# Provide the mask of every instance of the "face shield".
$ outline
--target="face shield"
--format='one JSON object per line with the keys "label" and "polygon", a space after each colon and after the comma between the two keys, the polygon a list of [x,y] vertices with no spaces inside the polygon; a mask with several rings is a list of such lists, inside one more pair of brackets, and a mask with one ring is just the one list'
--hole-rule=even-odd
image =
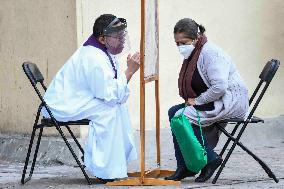
{"label": "face shield", "polygon": [[126,52],[130,51],[130,41],[128,35],[128,33],[126,29],[127,25],[126,20],[122,18],[116,18],[104,29],[103,34],[105,38],[106,42],[106,45],[105,43],[108,52],[114,55],[118,55],[119,54],[120,56],[126,53]]}

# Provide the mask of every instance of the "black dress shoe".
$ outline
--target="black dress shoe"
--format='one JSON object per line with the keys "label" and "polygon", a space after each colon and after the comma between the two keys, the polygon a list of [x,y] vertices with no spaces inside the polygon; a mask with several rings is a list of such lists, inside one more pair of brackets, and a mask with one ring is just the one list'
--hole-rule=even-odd
{"label": "black dress shoe", "polygon": [[97,177],[97,179],[98,179],[100,183],[105,184],[108,182],[112,182],[116,179],[104,179]]}
{"label": "black dress shoe", "polygon": [[200,174],[195,180],[195,182],[204,182],[208,180],[214,173],[217,168],[221,165],[222,161],[223,161],[221,157],[219,156],[218,158],[210,162],[202,169]]}
{"label": "black dress shoe", "polygon": [[185,167],[179,167],[181,168],[177,168],[177,169],[173,175],[166,177],[165,176],[165,180],[170,180],[179,181],[187,177],[191,177],[197,174],[197,173],[192,172],[190,171]]}

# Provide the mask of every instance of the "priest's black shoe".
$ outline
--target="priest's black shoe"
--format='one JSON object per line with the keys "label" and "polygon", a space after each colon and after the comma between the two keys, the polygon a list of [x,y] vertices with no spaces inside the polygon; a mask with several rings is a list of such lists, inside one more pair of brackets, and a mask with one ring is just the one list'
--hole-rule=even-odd
{"label": "priest's black shoe", "polygon": [[195,180],[195,182],[204,182],[211,178],[211,177],[214,173],[217,168],[221,165],[222,161],[223,161],[221,157],[219,156],[218,158],[210,162],[202,169],[200,174]]}
{"label": "priest's black shoe", "polygon": [[112,182],[116,180],[114,179],[104,179],[97,177],[97,179],[98,179],[100,183],[105,184],[108,182]]}
{"label": "priest's black shoe", "polygon": [[181,168],[177,168],[177,169],[173,175],[166,177],[165,176],[165,180],[170,180],[179,181],[187,177],[191,177],[197,174],[197,173],[192,172],[190,171],[185,167],[179,167]]}

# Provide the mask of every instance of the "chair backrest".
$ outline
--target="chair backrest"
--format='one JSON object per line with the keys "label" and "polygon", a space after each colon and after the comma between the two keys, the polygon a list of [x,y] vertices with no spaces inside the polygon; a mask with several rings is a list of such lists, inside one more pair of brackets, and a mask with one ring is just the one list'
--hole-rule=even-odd
{"label": "chair backrest", "polygon": [[26,75],[30,81],[33,87],[41,101],[41,105],[39,107],[38,112],[40,112],[43,106],[44,107],[45,107],[53,122],[58,126],[58,124],[56,120],[52,114],[51,110],[50,109],[46,103],[42,95],[37,87],[37,83],[39,82],[44,90],[45,91],[47,89],[43,82],[44,80],[44,79],[41,73],[36,64],[29,62],[24,62],[22,65],[24,71]]}
{"label": "chair backrest", "polygon": [[[256,96],[258,95],[258,97],[253,106],[248,117],[249,120],[253,115],[258,105],[265,93],[269,85],[278,69],[281,61],[273,59],[269,61],[268,61],[264,67],[260,75],[259,76],[260,80],[249,101],[250,106]],[[261,85],[262,87],[264,83],[265,84],[261,91],[260,93],[260,91]]]}
{"label": "chair backrest", "polygon": [[44,90],[45,91],[46,91],[46,87],[43,82],[44,80],[44,79],[41,73],[36,64],[29,62],[24,62],[22,65],[22,67],[26,75],[30,81],[33,87],[41,101],[44,106],[46,104],[38,88],[37,87],[37,83],[39,82]]}
{"label": "chair backrest", "polygon": [[44,79],[36,64],[29,62],[24,62],[22,65],[24,71],[27,76],[33,85],[36,85],[37,83],[38,82],[43,83]]}
{"label": "chair backrest", "polygon": [[260,75],[259,76],[260,79],[265,82],[271,82],[271,81],[273,78],[280,64],[281,63],[277,60],[273,59],[272,60],[267,62],[267,63],[263,69]]}

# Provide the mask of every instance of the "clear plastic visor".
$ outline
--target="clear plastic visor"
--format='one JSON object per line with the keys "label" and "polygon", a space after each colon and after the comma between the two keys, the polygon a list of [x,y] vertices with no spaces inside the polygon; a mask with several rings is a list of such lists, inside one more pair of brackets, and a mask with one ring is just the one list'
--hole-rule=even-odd
{"label": "clear plastic visor", "polygon": [[114,32],[107,35],[105,35],[106,43],[106,47],[108,51],[109,52],[114,55],[123,54],[124,54],[130,51],[130,42],[127,30],[125,29],[118,32]]}

